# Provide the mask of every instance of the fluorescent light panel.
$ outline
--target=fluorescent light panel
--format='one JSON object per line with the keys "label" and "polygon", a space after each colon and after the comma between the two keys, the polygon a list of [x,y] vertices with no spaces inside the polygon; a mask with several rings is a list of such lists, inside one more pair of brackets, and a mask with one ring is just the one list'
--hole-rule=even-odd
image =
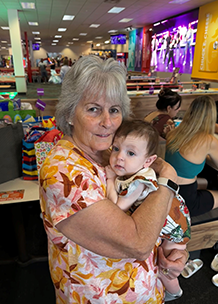
{"label": "fluorescent light panel", "polygon": [[29,25],[34,26],[38,26],[38,22],[28,22]]}
{"label": "fluorescent light panel", "polygon": [[71,20],[72,20],[76,17],[73,15],[64,15],[62,20],[68,21]]}
{"label": "fluorescent light panel", "polygon": [[41,40],[41,38],[39,37],[34,37],[35,40]]}
{"label": "fluorescent light panel", "polygon": [[59,42],[59,40],[53,40],[53,42]]}
{"label": "fluorescent light panel", "polygon": [[22,8],[25,9],[35,9],[35,3],[29,2],[21,2]]}
{"label": "fluorescent light panel", "polygon": [[71,40],[77,41],[80,39],[78,38],[74,38]]}
{"label": "fluorescent light panel", "polygon": [[132,18],[127,19],[129,18],[124,18],[122,19],[118,22],[125,23],[126,23],[134,19]]}
{"label": "fluorescent light panel", "polygon": [[55,35],[54,38],[62,38],[62,35]]}
{"label": "fluorescent light panel", "polygon": [[86,33],[81,33],[78,35],[85,36],[88,34]]}
{"label": "fluorescent light panel", "polygon": [[66,28],[58,28],[58,31],[63,32],[64,32],[68,29]]}
{"label": "fluorescent light panel", "polygon": [[88,27],[96,28],[100,26],[100,24],[92,24]]}
{"label": "fluorescent light panel", "polygon": [[9,27],[5,26],[0,27],[4,30],[9,30]]}
{"label": "fluorescent light panel", "polygon": [[99,37],[95,37],[95,39],[102,39],[104,37],[101,36],[97,36]]}
{"label": "fluorescent light panel", "polygon": [[116,30],[112,30],[108,31],[108,33],[113,33],[118,31]]}
{"label": "fluorescent light panel", "polygon": [[56,45],[56,43],[52,43],[51,45]]}
{"label": "fluorescent light panel", "polygon": [[36,34],[34,35],[40,34],[40,32],[32,32],[32,34]]}
{"label": "fluorescent light panel", "polygon": [[7,41],[1,41],[1,43],[7,43]]}
{"label": "fluorescent light panel", "polygon": [[124,7],[114,7],[107,12],[109,13],[119,13],[125,9]]}

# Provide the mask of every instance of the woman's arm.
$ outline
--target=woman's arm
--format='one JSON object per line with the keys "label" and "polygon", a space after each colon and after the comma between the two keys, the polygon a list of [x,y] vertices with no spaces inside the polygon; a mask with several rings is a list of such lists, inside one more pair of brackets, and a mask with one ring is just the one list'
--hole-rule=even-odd
{"label": "woman's arm", "polygon": [[[149,256],[152,249],[153,249],[170,208],[172,201],[174,195],[172,191],[161,185],[158,190],[150,194],[131,216],[129,216],[113,203],[107,199],[99,201],[93,204],[60,222],[56,225],[57,229],[61,232],[68,238],[87,249],[92,251],[98,254],[112,258],[134,258],[140,260],[144,260]],[[177,178],[175,170],[168,164],[159,158],[152,166],[160,176],[169,178],[176,182]]]}

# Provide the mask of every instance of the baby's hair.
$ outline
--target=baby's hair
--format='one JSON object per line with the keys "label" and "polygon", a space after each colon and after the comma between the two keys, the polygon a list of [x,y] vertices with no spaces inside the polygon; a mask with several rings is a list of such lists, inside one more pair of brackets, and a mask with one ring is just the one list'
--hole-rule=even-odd
{"label": "baby's hair", "polygon": [[129,134],[130,135],[137,137],[135,138],[144,137],[147,142],[147,156],[150,156],[156,154],[157,152],[159,140],[159,134],[157,130],[148,122],[141,120],[133,120],[127,119],[129,120],[124,120],[120,126],[117,130],[115,134],[115,137],[122,137],[126,138]]}

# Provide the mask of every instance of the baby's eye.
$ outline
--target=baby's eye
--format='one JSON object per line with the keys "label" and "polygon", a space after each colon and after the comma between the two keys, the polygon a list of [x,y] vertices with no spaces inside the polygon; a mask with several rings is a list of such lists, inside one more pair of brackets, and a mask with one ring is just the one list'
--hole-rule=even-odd
{"label": "baby's eye", "polygon": [[116,152],[119,151],[118,147],[114,146],[112,147],[112,151]]}
{"label": "baby's eye", "polygon": [[136,154],[134,152],[130,151],[128,151],[128,155],[130,156],[134,156]]}

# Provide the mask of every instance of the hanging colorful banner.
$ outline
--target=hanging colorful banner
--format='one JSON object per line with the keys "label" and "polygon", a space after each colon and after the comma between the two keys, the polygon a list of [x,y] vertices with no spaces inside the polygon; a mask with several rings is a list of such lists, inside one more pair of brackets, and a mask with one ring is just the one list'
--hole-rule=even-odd
{"label": "hanging colorful banner", "polygon": [[135,50],[135,71],[140,71],[141,73],[142,61],[142,50],[143,34],[143,28],[138,28],[137,30],[136,28],[136,33]]}
{"label": "hanging colorful banner", "polygon": [[135,69],[135,50],[136,34],[136,30],[134,30],[129,32],[129,40],[128,57],[128,71],[134,71]]}

